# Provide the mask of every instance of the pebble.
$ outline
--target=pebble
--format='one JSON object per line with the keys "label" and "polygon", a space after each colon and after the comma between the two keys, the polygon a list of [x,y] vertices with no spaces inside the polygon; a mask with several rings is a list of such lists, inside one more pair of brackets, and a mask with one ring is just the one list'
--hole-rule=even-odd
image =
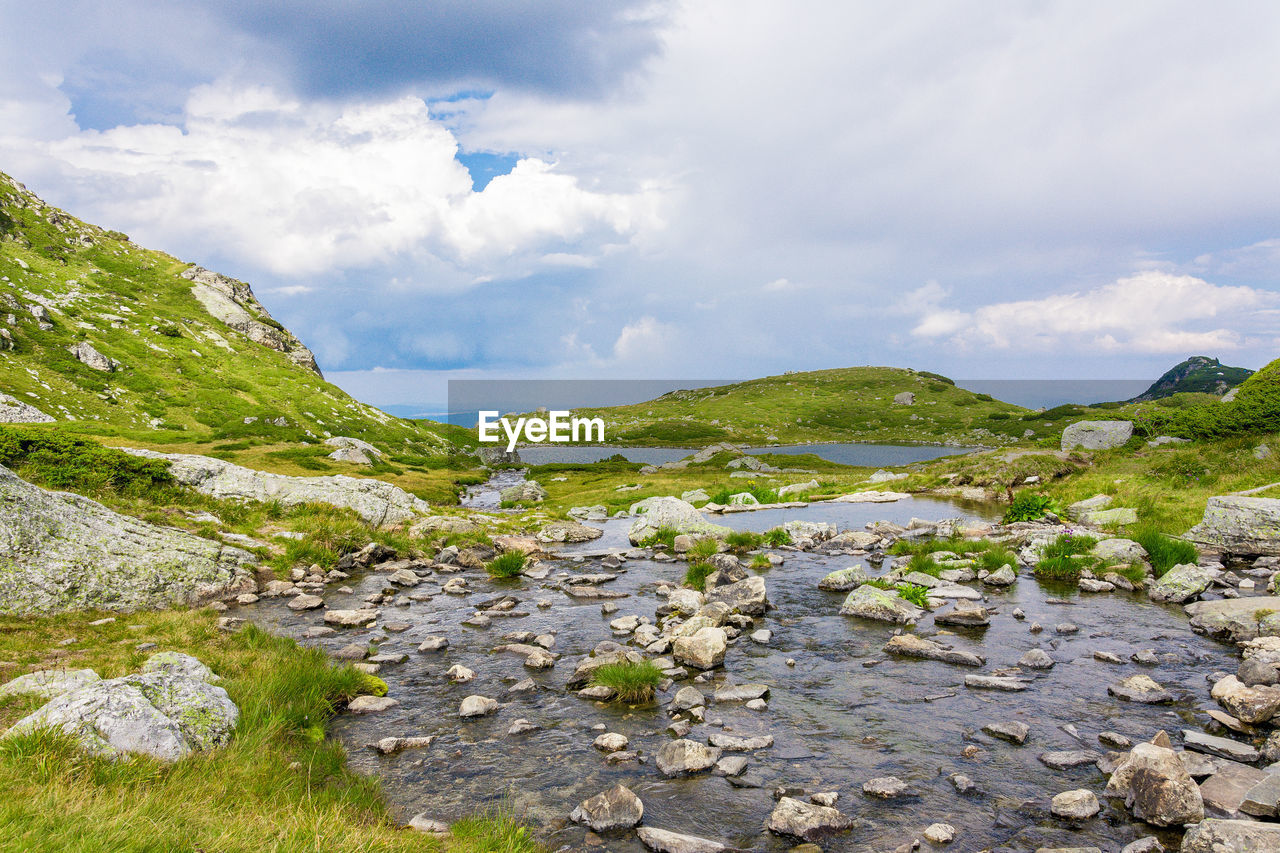
{"label": "pebble", "polygon": [[925,839],[934,844],[949,844],[954,840],[956,833],[955,827],[949,824],[941,823],[933,823],[923,831],[923,835]]}

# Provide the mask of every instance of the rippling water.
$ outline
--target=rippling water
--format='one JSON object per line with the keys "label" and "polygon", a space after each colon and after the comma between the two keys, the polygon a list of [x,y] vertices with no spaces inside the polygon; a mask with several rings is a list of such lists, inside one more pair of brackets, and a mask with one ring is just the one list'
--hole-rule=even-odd
{"label": "rippling water", "polygon": [[[827,572],[855,564],[857,559],[781,551],[786,563],[765,573],[774,610],[754,624],[774,631],[769,646],[754,645],[743,632],[712,681],[763,682],[773,687],[767,712],[711,703],[706,717],[738,735],[773,734],[775,747],[747,755],[764,787],[741,789],[709,773],[671,781],[660,776],[651,757],[668,738],[666,705],[680,682],[650,706],[600,705],[568,693],[564,686],[580,657],[612,636],[609,620],[629,613],[653,618],[658,581],[679,582],[685,564],[632,559],[606,588],[629,593],[614,615],[602,616],[599,603],[570,599],[557,586],[573,574],[602,571],[597,561],[558,560],[546,580],[489,581],[482,572],[466,571],[473,594],[384,607],[382,620],[413,623],[408,632],[343,631],[320,642],[332,650],[351,642],[379,642],[382,651],[406,651],[411,659],[381,672],[401,706],[379,715],[339,718],[335,732],[348,744],[355,768],[381,777],[392,803],[405,819],[421,811],[446,822],[488,806],[513,804],[551,848],[583,846],[586,831],[565,821],[577,803],[621,781],[645,802],[645,824],[758,850],[786,850],[794,844],[762,829],[775,803],[770,791],[779,784],[840,793],[838,808],[862,821],[858,829],[822,841],[828,850],[892,850],[938,820],[957,827],[956,851],[1094,844],[1110,850],[1151,832],[1106,800],[1101,815],[1074,829],[1048,815],[1048,798],[1061,791],[1084,787],[1100,793],[1106,780],[1093,766],[1055,772],[1036,760],[1046,750],[1091,749],[1103,752],[1096,733],[1112,729],[1138,741],[1164,729],[1207,724],[1208,672],[1236,667],[1232,648],[1192,634],[1180,608],[1152,604],[1143,596],[1121,593],[1084,596],[1072,589],[1045,588],[1027,576],[1007,591],[983,590],[994,613],[991,626],[945,637],[955,647],[988,657],[981,671],[934,662],[888,658],[881,650],[894,627],[838,615],[843,594],[821,592],[815,585]],[[860,528],[866,520],[975,514],[944,502],[918,500],[886,505],[822,505],[786,512],[788,517],[823,521],[823,513],[842,513],[841,526]],[[1049,671],[1027,673],[1032,687],[1019,695],[967,690],[964,675],[1012,666],[1025,651],[1039,646],[1059,662]],[[518,656],[491,653],[508,631],[556,632],[555,652],[564,655],[553,669],[531,674]],[[1107,686],[1137,672],[1148,673],[1177,696],[1174,705],[1147,706],[1121,702],[1106,695]],[[264,600],[244,614],[292,636],[321,621],[321,612],[294,614],[279,600]],[[648,762],[610,766],[592,745],[596,723],[627,736]],[[504,593],[518,596],[528,617],[494,620],[488,629],[460,625],[479,603]],[[361,746],[382,736],[437,735],[431,748],[382,758]],[[911,783],[915,797],[885,803],[861,794],[864,780],[893,774]],[[1027,722],[1032,734],[1023,747],[990,738],[978,731],[984,723],[1011,720]],[[353,595],[326,594],[328,607],[357,607],[366,595],[383,590],[384,577],[372,573],[357,580]],[[465,722],[457,717],[459,702],[474,693],[506,703],[491,717]],[[1111,665],[1093,659],[1095,649],[1128,656],[1147,647],[1160,654],[1161,666]],[[726,516],[733,526],[762,530],[779,522],[767,512]],[[479,673],[470,684],[450,685],[444,672],[458,662]],[[414,649],[430,633],[449,637],[448,650],[420,655]],[[606,850],[642,850],[631,833],[606,839]],[[542,727],[529,735],[507,736],[506,730],[520,716]],[[531,676],[540,686],[536,693],[507,695],[508,685]],[[959,795],[947,777],[967,774],[978,787]],[[1066,621],[1080,626],[1077,635],[1058,636],[1053,626]],[[924,636],[938,633],[928,615],[915,630]],[[696,725],[690,737],[703,740],[718,727]],[[445,579],[431,579],[415,591],[431,592]],[[610,542],[626,523],[608,522]],[[960,754],[970,744],[980,747],[974,759]],[[1016,606],[1027,612],[1025,623],[1010,616]],[[1027,628],[1035,620],[1046,627],[1038,636]],[[1075,725],[1080,741],[1063,729]]]}

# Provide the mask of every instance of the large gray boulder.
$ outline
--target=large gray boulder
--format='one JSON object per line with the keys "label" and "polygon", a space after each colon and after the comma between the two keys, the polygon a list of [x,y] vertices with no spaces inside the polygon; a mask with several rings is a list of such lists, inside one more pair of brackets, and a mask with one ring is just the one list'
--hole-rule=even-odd
{"label": "large gray boulder", "polygon": [[1069,425],[1064,429],[1061,440],[1061,450],[1067,451],[1077,448],[1092,450],[1100,450],[1111,449],[1123,446],[1133,436],[1133,423],[1128,421],[1083,421]]}
{"label": "large gray boulder", "polygon": [[32,714],[13,725],[2,737],[14,737],[43,729],[58,730],[75,738],[83,750],[103,757],[118,758],[128,754],[140,754],[168,762],[178,761],[194,752],[211,749],[229,743],[240,713],[225,691],[200,678],[163,668],[141,674],[91,682],[63,693]]}
{"label": "large gray boulder", "polygon": [[1179,826],[1201,820],[1204,815],[1203,801],[1199,788],[1174,750],[1152,743],[1139,743],[1113,771],[1104,793],[1107,797],[1122,798],[1135,818],[1159,826]]}
{"label": "large gray boulder", "polygon": [[334,436],[325,440],[324,444],[337,448],[327,456],[331,460],[370,466],[384,454],[371,444],[359,439],[342,436]]}
{"label": "large gray boulder", "polygon": [[780,798],[768,821],[768,828],[774,833],[803,839],[807,841],[820,837],[825,834],[847,830],[853,826],[853,821],[835,808],[808,803],[789,797]]}
{"label": "large gray boulder", "polygon": [[1217,570],[1190,564],[1181,564],[1173,567],[1149,587],[1148,594],[1152,600],[1176,603],[1184,603],[1204,592],[1210,585],[1217,574]]}
{"label": "large gray boulder", "polygon": [[706,534],[718,536],[731,532],[729,528],[707,522],[702,515],[692,504],[674,497],[657,497],[635,505],[633,511],[638,510],[644,513],[631,526],[628,532],[629,541],[633,544],[637,544],[651,536],[661,529],[672,529],[678,534]]}
{"label": "large gray boulder", "polygon": [[636,829],[637,836],[645,846],[660,853],[720,853],[726,849],[725,844],[704,838],[677,833],[652,827],[641,826]]}
{"label": "large gray boulder", "polygon": [[619,784],[606,791],[589,798],[581,803],[570,815],[571,820],[588,826],[597,833],[633,827],[643,818],[644,809],[642,801],[626,786]]}
{"label": "large gray boulder", "polygon": [[752,576],[737,582],[708,589],[705,600],[709,603],[722,602],[734,611],[747,615],[764,615],[769,606],[765,580],[759,576]]}
{"label": "large gray boulder", "polygon": [[119,368],[119,363],[103,354],[86,341],[82,341],[68,349],[76,359],[90,368],[102,372],[111,372]]}
{"label": "large gray boulder", "polygon": [[583,524],[574,520],[552,521],[538,532],[536,539],[544,544],[561,543],[579,543],[593,540],[602,537],[603,529]]}
{"label": "large gray boulder", "polygon": [[1203,519],[1185,534],[1185,538],[1197,543],[1209,545],[1236,556],[1280,556],[1280,499],[1242,496],[1215,496],[1208,499]]}
{"label": "large gray boulder", "polygon": [[355,478],[342,475],[314,477],[298,477],[259,471],[210,457],[188,454],[168,454],[137,448],[119,448],[131,454],[168,462],[170,472],[178,481],[212,497],[231,500],[276,501],[285,506],[313,503],[322,503],[354,510],[367,522],[374,526],[397,525],[410,521],[429,510],[428,503],[392,484],[376,479]]}
{"label": "large gray boulder", "polygon": [[257,559],[248,552],[171,528],[160,527],[115,512],[83,496],[45,491],[0,466],[0,584],[0,613],[30,615],[92,609],[118,611],[200,605],[257,589],[252,571]]}
{"label": "large gray boulder", "polygon": [[1280,824],[1241,820],[1205,819],[1190,829],[1184,837],[1180,849],[1181,853],[1258,853],[1280,850]]}
{"label": "large gray boulder", "polygon": [[1219,639],[1240,643],[1264,636],[1280,636],[1280,596],[1252,596],[1212,601],[1199,601],[1186,605],[1184,609],[1190,619],[1190,625],[1193,631]]}
{"label": "large gray boulder", "polygon": [[924,613],[922,609],[899,597],[895,591],[879,589],[870,585],[862,585],[847,596],[840,610],[840,614],[899,624],[905,624],[919,619]]}
{"label": "large gray boulder", "polygon": [[31,405],[6,394],[0,393],[0,423],[39,423],[54,422],[56,419]]}

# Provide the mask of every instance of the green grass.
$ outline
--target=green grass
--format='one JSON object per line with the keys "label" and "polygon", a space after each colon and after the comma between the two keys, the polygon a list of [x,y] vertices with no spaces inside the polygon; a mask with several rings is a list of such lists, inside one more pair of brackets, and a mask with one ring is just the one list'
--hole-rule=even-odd
{"label": "green grass", "polygon": [[592,685],[607,687],[615,691],[619,700],[630,703],[647,702],[653,698],[657,685],[664,679],[661,670],[651,661],[634,662],[630,661],[622,661],[601,666],[592,673],[591,680]]}
{"label": "green grass", "polygon": [[719,543],[714,537],[707,537],[696,540],[688,550],[687,555],[689,560],[705,560],[718,553],[719,553]]}
{"label": "green grass", "polygon": [[1089,555],[1090,550],[1097,544],[1097,540],[1090,536],[1066,534],[1060,536],[1042,548],[1040,561],[1035,566],[1034,573],[1037,578],[1047,580],[1064,581],[1078,579],[1085,569],[1100,568],[1100,560]]}
{"label": "green grass", "polygon": [[926,587],[908,583],[901,583],[897,585],[898,597],[918,607],[927,608],[928,589]]}
{"label": "green grass", "polygon": [[775,548],[793,544],[790,533],[782,527],[776,527],[766,531],[763,535],[764,544]]}
{"label": "green grass", "polygon": [[735,531],[726,535],[724,541],[734,553],[740,554],[760,547],[764,542],[764,535],[749,531]]}
{"label": "green grass", "polygon": [[942,569],[934,560],[930,554],[922,554],[914,554],[906,567],[906,571],[911,572],[918,572],[935,577],[939,575]]}
{"label": "green grass", "polygon": [[987,543],[988,547],[976,556],[974,568],[978,570],[996,571],[1007,564],[1016,570],[1019,564],[1016,554],[1009,549],[996,543]]}
{"label": "green grass", "polygon": [[1061,516],[1062,510],[1052,498],[1046,495],[1024,491],[1017,493],[1014,499],[1003,516],[1002,522],[1006,524],[1029,521],[1036,521],[1051,513],[1055,515]]}
{"label": "green grass", "polygon": [[763,570],[767,570],[772,568],[772,564],[767,555],[761,554],[757,554],[752,559],[747,568],[758,571]]}
{"label": "green grass", "polygon": [[1148,527],[1138,531],[1133,537],[1147,552],[1153,573],[1157,578],[1161,577],[1177,564],[1195,564],[1198,560],[1198,552],[1193,544],[1184,540],[1175,539]]}
{"label": "green grass", "polygon": [[[80,754],[65,737],[40,732],[0,741],[0,826],[0,849],[19,851],[215,850],[224,851],[438,851],[435,841],[395,826],[375,778],[357,775],[347,768],[341,744],[324,736],[332,713],[369,684],[369,678],[348,666],[333,666],[319,650],[306,649],[252,627],[230,634],[220,631],[210,610],[130,614],[104,626],[87,624],[101,614],[64,615],[47,619],[0,619],[0,660],[17,662],[5,678],[35,666],[92,667],[106,678],[136,672],[148,654],[134,650],[140,641],[158,642],[161,649],[193,653],[224,678],[221,684],[242,711],[230,745],[168,765],[144,758],[112,762]],[[534,853],[535,843],[507,817],[480,816],[456,828],[450,850]],[[41,704],[40,700],[14,698],[0,701],[0,728],[5,728]],[[64,649],[57,642],[73,635],[80,642]]]}
{"label": "green grass", "polygon": [[731,502],[731,497],[736,494],[746,493],[750,494],[758,501],[763,504],[779,503],[781,499],[775,490],[755,484],[747,486],[730,486],[719,490],[712,494],[709,502],[728,506]]}
{"label": "green grass", "polygon": [[519,576],[526,564],[526,556],[522,551],[512,550],[499,555],[485,565],[486,570],[490,576],[497,578],[513,578]]}
{"label": "green grass", "polygon": [[1145,583],[1147,575],[1146,570],[1141,564],[1129,564],[1109,567],[1106,571],[1115,573],[1125,578],[1135,585],[1141,585]]}
{"label": "green grass", "polygon": [[663,546],[668,550],[674,550],[674,543],[675,537],[680,534],[674,528],[666,527],[660,527],[639,542],[639,547],[654,547]]}
{"label": "green grass", "polygon": [[716,570],[711,564],[703,561],[690,561],[687,567],[683,583],[687,587],[701,592],[705,592],[705,582],[707,577]]}

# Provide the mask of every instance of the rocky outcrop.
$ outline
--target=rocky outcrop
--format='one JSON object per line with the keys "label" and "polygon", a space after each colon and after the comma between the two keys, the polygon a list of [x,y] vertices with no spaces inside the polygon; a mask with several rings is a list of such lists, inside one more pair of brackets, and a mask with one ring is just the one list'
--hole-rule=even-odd
{"label": "rocky outcrop", "polygon": [[86,341],[81,341],[69,349],[72,355],[79,361],[91,369],[103,372],[113,372],[120,366],[118,362],[104,355]]}
{"label": "rocky outcrop", "polygon": [[1197,596],[1208,588],[1217,574],[1216,570],[1189,564],[1179,564],[1170,569],[1149,588],[1148,595],[1155,601],[1183,603]]}
{"label": "rocky outcrop", "polygon": [[0,609],[3,613],[32,615],[88,609],[123,611],[201,604],[255,590],[252,568],[257,559],[247,552],[174,529],[156,526],[118,513],[79,495],[44,491],[0,466]]}
{"label": "rocky outcrop", "polygon": [[1136,818],[1158,826],[1176,826],[1201,820],[1204,815],[1203,801],[1198,787],[1173,749],[1152,743],[1139,743],[1114,770],[1105,790],[1106,796],[1121,798]]}
{"label": "rocky outcrop", "polygon": [[56,419],[33,406],[6,394],[0,393],[0,423],[41,423],[54,422]]}
{"label": "rocky outcrop", "polygon": [[1100,450],[1111,449],[1123,446],[1133,436],[1133,423],[1128,421],[1083,421],[1069,425],[1064,429],[1061,440],[1061,450],[1068,451],[1077,448],[1092,450]]}
{"label": "rocky outcrop", "polygon": [[194,668],[155,667],[148,672],[114,679],[93,681],[66,691],[10,728],[3,737],[10,738],[42,729],[56,729],[72,736],[86,752],[115,759],[127,754],[140,754],[171,763],[192,753],[228,744],[239,716],[239,710],[223,689],[190,672],[199,672]]}
{"label": "rocky outcrop", "polygon": [[913,622],[922,616],[924,611],[920,608],[901,598],[893,591],[882,590],[870,585],[863,585],[849,594],[839,611],[843,615],[850,615],[873,620],[902,624]]}
{"label": "rocky outcrop", "polygon": [[1193,631],[1216,638],[1240,643],[1263,636],[1280,636],[1280,596],[1255,596],[1213,601],[1200,601],[1185,606],[1184,610],[1190,618],[1190,625]]}
{"label": "rocky outcrop", "polygon": [[199,266],[193,266],[181,273],[181,277],[192,282],[192,294],[210,315],[255,343],[284,354],[293,362],[321,376],[313,353],[295,336],[277,322],[257,300],[248,284],[211,271]]}
{"label": "rocky outcrop", "polygon": [[277,501],[286,507],[313,502],[353,509],[367,522],[375,526],[397,525],[413,520],[430,508],[426,502],[396,486],[380,480],[348,477],[343,475],[315,477],[297,477],[259,471],[210,457],[186,454],[167,454],[136,448],[120,448],[130,454],[168,461],[170,473],[180,482],[217,499],[268,501]]}
{"label": "rocky outcrop", "polygon": [[633,507],[633,511],[638,510],[644,512],[631,526],[628,532],[629,541],[633,544],[638,544],[662,529],[672,529],[678,534],[699,534],[724,535],[730,532],[729,528],[707,522],[699,511],[687,502],[674,497],[657,497],[649,500]]}
{"label": "rocky outcrop", "polygon": [[1280,850],[1280,824],[1240,820],[1206,819],[1190,829],[1183,838],[1181,853],[1261,853],[1265,851]]}
{"label": "rocky outcrop", "polygon": [[545,544],[560,543],[579,543],[593,540],[599,538],[603,535],[603,530],[571,520],[565,521],[553,521],[542,528],[537,535],[538,541]]}
{"label": "rocky outcrop", "polygon": [[1197,543],[1212,546],[1235,556],[1280,556],[1280,499],[1243,496],[1215,496],[1208,499],[1203,519],[1185,534],[1185,538]]}
{"label": "rocky outcrop", "polygon": [[327,457],[332,460],[362,465],[372,465],[383,456],[382,452],[369,443],[359,439],[342,436],[335,436],[325,440],[324,444],[337,448]]}

